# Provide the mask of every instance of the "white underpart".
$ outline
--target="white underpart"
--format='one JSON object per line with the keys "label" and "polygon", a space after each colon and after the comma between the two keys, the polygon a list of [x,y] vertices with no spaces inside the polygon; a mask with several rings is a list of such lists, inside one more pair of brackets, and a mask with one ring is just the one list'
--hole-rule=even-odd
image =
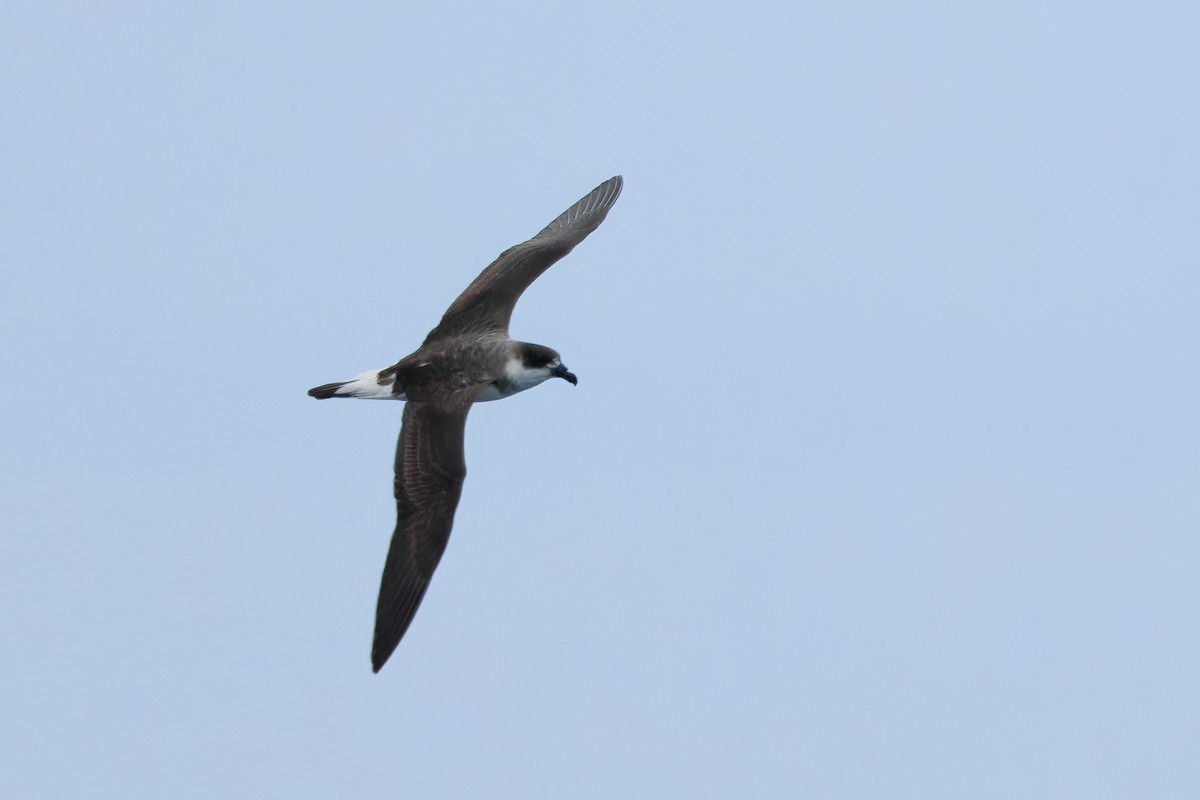
{"label": "white underpart", "polygon": [[491,384],[484,388],[476,398],[476,402],[486,402],[504,398],[539,385],[552,377],[549,368],[539,368],[529,369],[525,368],[522,361],[516,358],[510,358],[505,365],[505,377],[507,385],[502,392],[500,387]]}
{"label": "white underpart", "polygon": [[336,395],[372,399],[385,399],[406,400],[405,394],[396,395],[392,393],[393,385],[392,381],[385,385],[381,385],[378,381],[380,370],[375,370],[361,374],[335,391]]}

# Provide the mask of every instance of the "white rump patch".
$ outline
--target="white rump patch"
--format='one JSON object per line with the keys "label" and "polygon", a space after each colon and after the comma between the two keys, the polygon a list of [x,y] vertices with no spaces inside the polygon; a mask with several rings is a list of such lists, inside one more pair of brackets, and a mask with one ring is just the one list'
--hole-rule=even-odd
{"label": "white rump patch", "polygon": [[389,381],[386,385],[381,385],[378,381],[380,370],[374,370],[362,374],[338,388],[335,393],[338,396],[343,396],[372,399],[385,399],[406,400],[405,394],[393,394],[393,382]]}

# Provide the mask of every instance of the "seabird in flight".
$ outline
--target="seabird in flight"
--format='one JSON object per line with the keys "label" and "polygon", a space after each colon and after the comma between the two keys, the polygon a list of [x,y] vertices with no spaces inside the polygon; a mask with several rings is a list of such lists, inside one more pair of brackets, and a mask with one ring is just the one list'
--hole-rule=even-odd
{"label": "seabird in flight", "polygon": [[535,279],[575,247],[600,225],[622,191],[623,179],[615,175],[581,199],[530,240],[507,249],[475,279],[452,304],[418,350],[389,367],[311,389],[308,394],[316,399],[347,397],[406,400],[395,460],[394,493],[399,513],[383,572],[377,608],[372,657],[373,671],[378,672],[396,648],[412,621],[448,541],[465,474],[464,431],[467,415],[472,403],[506,398],[557,376],[575,385],[578,379],[563,364],[559,353],[546,346],[515,341],[508,334],[509,321],[518,298]]}

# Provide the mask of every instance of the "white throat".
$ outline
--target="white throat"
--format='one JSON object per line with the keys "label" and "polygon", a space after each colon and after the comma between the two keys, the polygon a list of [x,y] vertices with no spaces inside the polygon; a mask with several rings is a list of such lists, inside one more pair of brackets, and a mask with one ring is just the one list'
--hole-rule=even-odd
{"label": "white throat", "polygon": [[526,368],[521,359],[516,357],[510,357],[505,365],[503,378],[496,384],[488,385],[476,398],[476,402],[485,402],[504,398],[539,385],[552,377],[550,370],[544,367],[538,368]]}

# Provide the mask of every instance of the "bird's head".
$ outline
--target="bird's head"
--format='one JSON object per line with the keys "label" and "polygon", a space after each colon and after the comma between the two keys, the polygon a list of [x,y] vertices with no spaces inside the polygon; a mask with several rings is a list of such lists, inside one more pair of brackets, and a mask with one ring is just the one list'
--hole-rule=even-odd
{"label": "bird's head", "polygon": [[521,356],[523,369],[528,372],[542,375],[542,381],[551,377],[561,378],[577,386],[577,377],[566,369],[558,352],[545,346],[530,344],[525,344],[522,348]]}

